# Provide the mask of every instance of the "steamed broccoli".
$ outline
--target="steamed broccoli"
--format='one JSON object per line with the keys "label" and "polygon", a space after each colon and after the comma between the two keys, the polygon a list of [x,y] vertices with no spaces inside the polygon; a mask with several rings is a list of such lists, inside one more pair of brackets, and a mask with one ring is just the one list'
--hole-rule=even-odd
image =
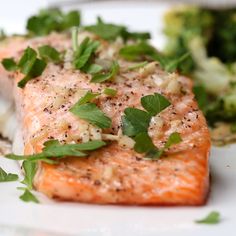
{"label": "steamed broccoli", "polygon": [[203,9],[196,7],[186,7],[174,9],[165,15],[165,33],[168,39],[165,53],[170,56],[179,55],[184,52],[190,52],[191,57],[190,60],[182,62],[178,69],[180,72],[188,75],[194,79],[195,85],[194,91],[200,107],[205,114],[209,124],[213,125],[218,121],[235,122],[236,118],[236,45],[236,9],[226,10],[215,10]]}

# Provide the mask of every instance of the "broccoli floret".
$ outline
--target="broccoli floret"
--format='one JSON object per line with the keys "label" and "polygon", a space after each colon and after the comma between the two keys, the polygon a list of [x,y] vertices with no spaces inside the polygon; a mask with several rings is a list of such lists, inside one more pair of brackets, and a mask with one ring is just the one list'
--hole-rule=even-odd
{"label": "broccoli floret", "polygon": [[[189,48],[188,46],[190,41],[195,37],[205,35],[202,38],[205,44],[210,40],[211,36],[211,30],[213,23],[213,19],[211,15],[207,10],[202,10],[196,7],[183,7],[172,10],[165,15],[165,27],[164,32],[168,39],[167,45],[165,51],[167,55],[171,56],[175,55],[177,57],[189,52]],[[180,64],[178,68],[182,74],[190,74],[194,70],[195,66],[194,59],[191,57],[183,63]]]}
{"label": "broccoli floret", "polygon": [[236,9],[228,9],[224,10],[212,10],[210,11],[214,19],[214,24],[212,29],[212,33],[213,37],[212,36],[210,41],[209,41],[207,46],[209,55],[217,57],[222,61],[227,63],[231,63],[236,61],[236,48],[235,44],[236,42]]}

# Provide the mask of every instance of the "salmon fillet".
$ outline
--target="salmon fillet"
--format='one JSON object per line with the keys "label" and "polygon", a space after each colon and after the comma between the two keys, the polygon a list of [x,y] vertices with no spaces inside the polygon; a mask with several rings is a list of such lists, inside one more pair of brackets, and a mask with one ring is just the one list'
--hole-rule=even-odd
{"label": "salmon fillet", "polygon": [[[157,63],[150,63],[143,69],[132,71],[121,70],[115,80],[102,83],[90,83],[91,76],[74,69],[67,65],[56,65],[50,62],[41,76],[29,81],[23,89],[17,87],[17,82],[21,80],[23,75],[17,72],[12,73],[6,72],[1,66],[0,71],[1,80],[0,85],[5,84],[2,94],[15,101],[19,121],[23,136],[25,154],[41,153],[44,142],[51,139],[56,139],[63,143],[79,142],[99,138],[113,140],[110,145],[93,152],[86,158],[68,157],[53,165],[40,162],[34,181],[34,188],[52,198],[64,200],[103,204],[174,205],[200,205],[205,203],[209,188],[209,170],[208,161],[210,145],[210,137],[204,116],[198,108],[192,92],[192,82],[187,78],[174,73],[163,72]],[[149,134],[157,148],[162,148],[171,132],[179,132],[183,141],[169,148],[164,157],[158,160],[153,161],[142,159],[143,156],[116,139],[120,131],[121,118],[125,108],[130,107],[142,108],[140,102],[141,97],[156,93],[161,93],[173,104],[151,120],[149,128]],[[104,113],[112,119],[112,127],[102,132],[68,111],[86,91],[101,92],[106,86],[118,90],[116,97],[109,98],[103,94],[94,101]],[[46,37],[28,40],[21,38],[14,38],[2,43],[0,50],[0,59],[11,57],[19,58],[27,46],[35,48],[41,45],[49,44],[61,51],[70,48],[70,39],[67,35],[52,34]],[[117,58],[117,51],[120,46],[120,42],[110,43],[103,41],[99,54],[100,58],[112,59]],[[122,69],[131,63],[118,59]]]}

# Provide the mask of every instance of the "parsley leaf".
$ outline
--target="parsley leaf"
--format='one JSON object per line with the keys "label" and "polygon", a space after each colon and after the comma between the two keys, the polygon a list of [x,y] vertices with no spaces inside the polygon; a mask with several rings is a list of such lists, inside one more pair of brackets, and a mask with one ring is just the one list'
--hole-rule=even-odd
{"label": "parsley leaf", "polygon": [[70,110],[71,112],[80,118],[85,120],[94,125],[101,128],[110,128],[111,124],[111,119],[104,114],[94,103],[90,103],[79,105],[81,104],[76,103]]}
{"label": "parsley leaf", "polygon": [[171,58],[159,52],[153,47],[151,45],[144,41],[138,43],[130,45],[126,45],[122,48],[121,48],[119,52],[120,56],[126,59],[127,60],[133,61],[137,61],[145,59],[158,61],[163,69],[169,72],[173,72],[178,67],[180,63],[187,59],[189,57],[189,53],[184,54],[180,57],[176,58]]}
{"label": "parsley leaf", "polygon": [[119,65],[115,60],[112,64],[110,71],[108,73],[104,73],[96,74],[92,77],[91,82],[98,83],[100,83],[110,79],[114,78],[114,76],[118,73],[119,69]]}
{"label": "parsley leaf", "polygon": [[126,27],[122,25],[118,25],[109,23],[104,23],[102,19],[99,16],[97,19],[97,23],[94,25],[92,25],[84,27],[84,29],[93,33],[97,35],[103,39],[108,40],[114,40],[118,37],[120,36],[121,37],[125,40],[130,39],[144,39],[142,40],[148,39],[150,38],[150,34],[146,32],[142,33],[136,32],[129,32]]}
{"label": "parsley leaf", "polygon": [[18,180],[18,175],[10,173],[6,173],[0,166],[0,182],[5,182],[14,181]]}
{"label": "parsley leaf", "polygon": [[145,159],[150,160],[155,160],[160,159],[164,152],[173,145],[176,144],[180,143],[182,140],[180,134],[176,132],[173,132],[168,138],[166,143],[165,143],[164,147],[158,150],[157,148],[155,149],[151,149],[147,154]]}
{"label": "parsley leaf", "polygon": [[167,149],[171,147],[172,145],[180,143],[182,140],[180,134],[176,132],[173,132],[168,138],[168,139],[164,147],[164,149]]}
{"label": "parsley leaf", "polygon": [[[21,73],[23,73],[25,76],[22,80],[18,82],[18,87],[23,88],[28,81],[36,77],[40,76],[43,72],[46,66],[47,65],[45,61],[37,58],[37,54],[35,50],[29,47],[26,49],[25,49],[24,53],[19,61],[17,65],[17,67],[13,61],[10,62],[11,64],[10,69],[13,69],[15,66],[15,69],[19,69]],[[9,70],[9,60],[8,62],[8,68]]]}
{"label": "parsley leaf", "polygon": [[80,105],[87,103],[91,101],[96,97],[101,94],[97,93],[93,93],[89,91],[83,96],[83,97],[79,99],[79,101],[75,104]]}
{"label": "parsley leaf", "polygon": [[117,90],[110,88],[105,88],[103,91],[104,94],[108,96],[112,96],[112,97],[116,96],[117,92]]}
{"label": "parsley leaf", "polygon": [[[94,41],[86,37],[78,47],[75,46],[77,42],[73,42],[78,39],[74,36],[74,38],[72,38],[75,51],[74,52],[74,56],[73,63],[75,68],[78,69],[83,70],[81,71],[87,72],[88,68],[89,68],[87,64],[90,61],[94,54],[96,50],[100,44],[98,41]],[[75,35],[75,33],[71,33],[74,35]],[[76,31],[76,29],[73,30]],[[91,68],[90,69],[91,71]]]}
{"label": "parsley leaf", "polygon": [[58,140],[49,140],[44,143],[44,148],[43,148],[41,153],[34,154],[30,155],[21,155],[9,154],[5,155],[6,158],[14,160],[19,160],[36,161],[41,160],[52,164],[56,162],[50,159],[51,158],[63,158],[69,156],[80,157],[84,157],[88,155],[86,152],[80,152],[83,151],[92,151],[102,147],[106,145],[106,143],[102,141],[96,140],[78,144],[63,144],[65,145],[60,144]]}
{"label": "parsley leaf", "polygon": [[141,62],[134,65],[128,67],[128,70],[135,70],[143,67],[147,65],[149,63],[146,61],[142,62]]}
{"label": "parsley leaf", "polygon": [[139,153],[146,153],[151,151],[155,151],[157,149],[153,143],[151,138],[150,137],[147,132],[144,132],[137,134],[134,139],[135,143],[134,150]]}
{"label": "parsley leaf", "polygon": [[29,47],[27,47],[24,51],[24,53],[21,58],[18,64],[19,69],[20,67],[20,72],[26,75],[30,72],[36,60],[37,56],[37,54],[35,50]]}
{"label": "parsley leaf", "polygon": [[171,103],[163,96],[160,94],[156,93],[153,95],[148,95],[141,98],[141,103],[144,108],[153,116],[155,116],[170,105]]}
{"label": "parsley leaf", "polygon": [[220,213],[216,211],[213,211],[211,212],[204,218],[200,220],[196,220],[195,222],[201,224],[216,224],[220,222]]}
{"label": "parsley leaf", "polygon": [[3,59],[1,63],[2,63],[3,67],[8,71],[14,71],[18,69],[16,68],[18,68],[16,63],[13,58],[7,58]]}
{"label": "parsley leaf", "polygon": [[139,109],[133,108],[126,108],[124,112],[124,116],[122,118],[122,125],[123,133],[128,136],[134,136],[142,132],[147,132],[151,118],[151,115],[145,111]]}
{"label": "parsley leaf", "polygon": [[57,63],[60,61],[60,53],[54,48],[49,45],[45,45],[38,48],[38,49],[40,57],[46,61],[51,61]]}
{"label": "parsley leaf", "polygon": [[25,189],[24,192],[20,197],[21,200],[25,202],[30,202],[39,203],[39,200],[27,189]]}
{"label": "parsley leaf", "polygon": [[35,15],[29,18],[27,22],[27,29],[30,33],[30,34],[42,36],[42,35],[46,35],[53,31],[60,32],[70,28],[73,26],[79,26],[80,24],[80,13],[77,11],[72,11],[66,14],[65,14],[60,10],[56,8],[52,9],[45,9],[40,11],[38,15]]}
{"label": "parsley leaf", "polygon": [[124,59],[132,61],[137,61],[145,59],[152,59],[153,56],[156,55],[156,49],[147,43],[142,41],[136,44],[126,45],[122,48],[120,49],[119,53]]}
{"label": "parsley leaf", "polygon": [[33,188],[33,179],[36,173],[37,169],[37,164],[34,162],[30,162],[32,161],[25,160],[22,165],[25,173],[25,175],[24,179],[21,183],[25,184],[28,188],[30,190],[34,189]]}

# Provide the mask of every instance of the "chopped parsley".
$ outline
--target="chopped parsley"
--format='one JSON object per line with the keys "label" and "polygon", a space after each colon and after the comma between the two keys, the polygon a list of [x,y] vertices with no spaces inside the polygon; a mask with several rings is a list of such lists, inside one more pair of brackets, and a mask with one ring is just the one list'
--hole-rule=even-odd
{"label": "chopped parsley", "polygon": [[[58,140],[49,140],[44,143],[44,146],[41,153],[34,154],[30,155],[23,155],[7,154],[5,157],[9,159],[16,160],[25,160],[33,162],[38,161],[43,161],[52,164],[56,162],[56,161],[52,159],[58,158],[56,159],[64,158],[68,156],[83,157],[87,156],[89,154],[85,151],[92,151],[100,148],[106,145],[106,143],[102,141],[96,140],[78,144],[63,144],[65,145],[60,144]],[[28,171],[29,175],[32,175],[32,169],[30,172],[29,168],[33,169],[32,165],[31,167],[28,167]],[[29,183],[29,181],[25,180],[23,181]]]}
{"label": "chopped parsley", "polygon": [[25,184],[28,188],[30,190],[34,189],[33,188],[33,180],[37,170],[37,164],[34,162],[28,161],[30,160],[27,160],[23,161],[22,167],[23,167],[25,174],[24,180],[21,183]]}
{"label": "chopped parsley", "polygon": [[151,118],[151,116],[148,112],[135,108],[126,108],[124,112],[124,116],[122,116],[122,124],[123,134],[124,134],[131,137],[135,136],[140,133],[145,132],[147,132]]}
{"label": "chopped parsley", "polygon": [[117,90],[110,88],[106,88],[103,90],[103,94],[105,94],[105,95],[113,97],[116,96],[117,92]]}
{"label": "chopped parsley", "polygon": [[64,13],[60,10],[56,8],[52,9],[45,9],[40,11],[38,15],[33,16],[28,19],[26,28],[31,35],[40,35],[38,36],[46,35],[54,31],[57,32],[61,32],[66,30],[74,26],[79,26],[80,24],[80,12],[76,11],[71,11],[67,13]]}
{"label": "chopped parsley", "polygon": [[141,103],[143,107],[146,111],[135,108],[126,108],[124,112],[124,116],[122,118],[122,126],[123,134],[133,138],[135,142],[134,150],[139,153],[145,153],[145,159],[154,160],[159,159],[167,149],[173,145],[178,143],[182,140],[179,133],[175,132],[170,135],[168,139],[163,148],[159,149],[153,144],[152,140],[148,134],[148,129],[152,116],[155,116],[165,109],[171,104],[165,97],[160,94],[154,93],[156,94],[145,96],[141,98]]}
{"label": "chopped parsley", "polygon": [[77,38],[78,30],[77,28],[73,28],[72,33],[72,42],[74,54],[73,57],[73,64],[75,68],[87,73],[96,73],[98,72],[103,68],[100,66],[92,63],[92,59],[94,58],[95,53],[97,49],[100,44],[98,41],[95,41],[87,37],[84,39],[80,45],[78,45],[78,40]]}
{"label": "chopped parsley", "polygon": [[116,76],[119,70],[119,66],[118,62],[114,61],[113,62],[111,66],[110,71],[106,73],[107,72],[104,72],[98,73],[94,75],[93,76],[91,80],[91,82],[98,83],[100,83],[111,79],[115,77],[113,76]]}
{"label": "chopped parsley", "polygon": [[54,48],[49,45],[45,45],[38,48],[38,49],[40,57],[46,61],[51,61],[56,63],[60,62],[61,58],[60,57],[60,53]]}
{"label": "chopped parsley", "polygon": [[125,39],[123,40],[132,39],[136,40],[139,39],[143,40],[150,39],[150,34],[146,32],[140,32],[142,33],[136,32],[129,32],[125,26],[121,25],[113,24],[109,23],[105,23],[100,17],[97,18],[97,22],[95,25],[85,26],[84,29],[93,33],[97,35],[103,39],[108,40],[114,40],[118,37]]}
{"label": "chopped parsley", "polygon": [[146,42],[142,41],[135,44],[127,45],[120,49],[120,53],[119,51],[120,56],[127,60],[134,61],[146,60],[151,61],[158,61],[163,69],[169,72],[171,72],[175,71],[179,64],[185,60],[189,57],[189,53],[184,53],[181,57],[175,58],[171,58],[159,52],[152,46]]}
{"label": "chopped parsley", "polygon": [[196,220],[195,222],[199,224],[218,224],[220,221],[220,213],[216,211],[213,211],[211,212],[204,218],[200,220]]}
{"label": "chopped parsley", "polygon": [[93,93],[89,91],[83,96],[83,97],[79,99],[79,101],[75,104],[80,105],[85,104],[91,101],[95,98],[101,94],[99,93]]}
{"label": "chopped parsley", "polygon": [[18,69],[16,68],[18,68],[16,63],[13,58],[6,58],[2,60],[2,64],[4,68],[8,71],[14,71]]}
{"label": "chopped parsley", "polygon": [[170,106],[170,102],[163,96],[160,94],[156,93],[153,95],[148,95],[141,98],[141,103],[144,108],[153,116],[155,116],[163,110],[169,106]]}
{"label": "chopped parsley", "polygon": [[2,64],[6,70],[10,71],[21,70],[19,71],[25,75],[23,79],[18,82],[18,87],[23,88],[26,84],[28,81],[41,75],[46,67],[47,63],[42,59],[37,58],[37,52],[33,49],[29,47],[25,49],[23,54],[18,63],[17,63],[11,58],[9,58],[3,59]]}
{"label": "chopped parsley", "polygon": [[149,63],[146,61],[142,62],[141,62],[134,65],[128,67],[128,70],[135,70],[143,67],[147,65]]}
{"label": "chopped parsley", "polygon": [[70,110],[71,112],[80,118],[87,121],[92,124],[100,128],[110,128],[112,123],[111,119],[107,116],[98,108],[96,104],[92,103],[88,103],[80,105],[77,102]]}
{"label": "chopped parsley", "polygon": [[39,203],[39,200],[26,188],[25,190],[24,188],[24,192],[20,197],[20,199],[25,202],[30,202]]}
{"label": "chopped parsley", "polygon": [[14,181],[18,180],[18,175],[16,174],[9,173],[5,172],[0,166],[0,182],[5,182]]}

